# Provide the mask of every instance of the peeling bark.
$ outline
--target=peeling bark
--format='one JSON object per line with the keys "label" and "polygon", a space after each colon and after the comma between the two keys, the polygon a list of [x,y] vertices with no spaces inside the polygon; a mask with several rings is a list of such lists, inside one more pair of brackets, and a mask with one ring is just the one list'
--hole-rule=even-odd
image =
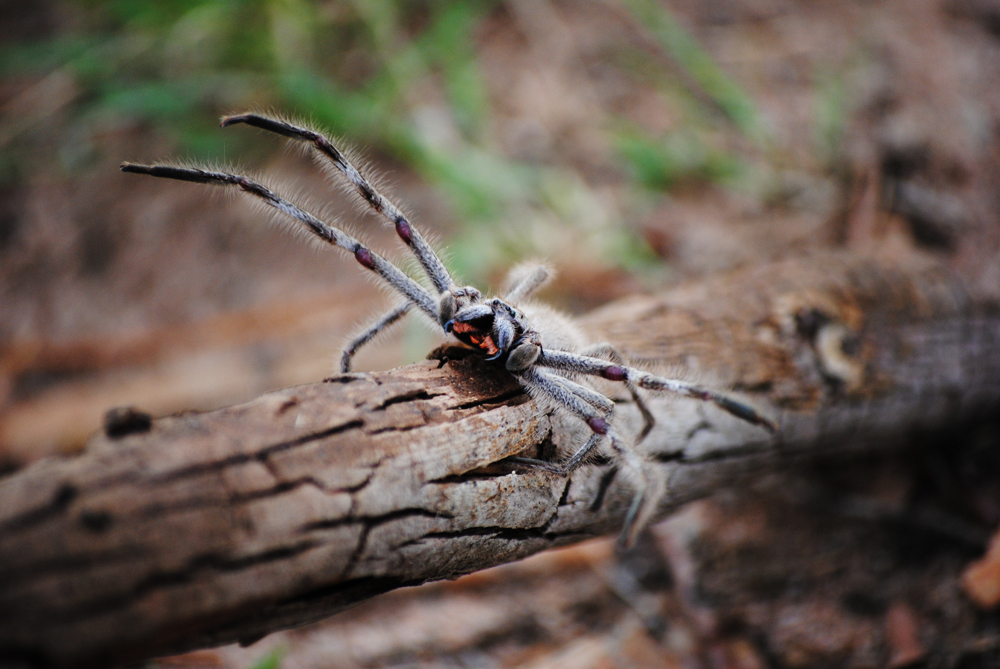
{"label": "peeling bark", "polygon": [[[383,373],[346,375],[261,396],[249,403],[209,413],[116,421],[77,458],[45,460],[0,480],[0,657],[39,665],[80,666],[120,663],[238,640],[249,642],[276,630],[315,621],[389,589],[457,576],[597,535],[618,530],[633,492],[606,457],[569,478],[507,466],[500,461],[518,453],[550,458],[579,442],[578,425],[531,400],[510,376],[476,356],[447,348],[446,357]],[[742,392],[780,422],[774,437],[705,404],[660,397],[650,402],[658,423],[644,444],[653,466],[665,468],[671,483],[659,515],[693,499],[806,459],[902,446],[913,431],[943,428],[1000,404],[1000,315],[969,298],[955,279],[930,264],[829,255],[763,267],[681,287],[656,297],[634,297],[612,304],[582,319],[596,341],[609,340],[643,367],[668,371],[680,367],[708,383]],[[623,397],[617,409],[624,433],[638,426],[638,411]]]}

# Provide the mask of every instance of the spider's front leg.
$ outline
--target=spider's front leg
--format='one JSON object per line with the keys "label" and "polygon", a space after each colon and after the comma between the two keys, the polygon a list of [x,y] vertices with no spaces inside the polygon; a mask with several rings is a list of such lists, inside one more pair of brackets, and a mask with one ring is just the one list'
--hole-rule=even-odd
{"label": "spider's front leg", "polygon": [[[246,125],[270,132],[310,146],[315,157],[336,178],[343,179],[360,200],[394,228],[398,236],[411,251],[431,283],[437,303],[434,313],[427,312],[448,332],[449,328],[446,324],[463,308],[477,304],[481,298],[479,291],[471,287],[458,287],[443,262],[419,231],[397,205],[376,189],[363,170],[355,166],[348,158],[346,152],[337,147],[328,137],[314,129],[263,114],[246,113],[222,118],[222,126]],[[341,371],[349,369],[351,359],[357,350],[406,313],[402,305],[388,313],[350,342],[342,354]]]}
{"label": "spider's front leg", "polygon": [[539,357],[536,364],[542,367],[627,383],[634,383],[637,387],[656,392],[670,393],[695,400],[709,402],[745,422],[762,427],[772,434],[778,430],[775,422],[759,411],[752,405],[726,393],[683,380],[657,376],[642,370],[571,352],[545,350]]}
{"label": "spider's front leg", "polygon": [[453,289],[455,284],[445,265],[420,233],[396,205],[376,189],[363,172],[350,162],[344,152],[323,134],[315,130],[264,114],[246,113],[224,117],[221,122],[222,128],[240,124],[251,126],[311,146],[320,162],[346,179],[361,200],[395,228],[397,235],[411,250],[438,293]]}
{"label": "spider's front leg", "polygon": [[[614,403],[603,395],[563,377],[543,371],[533,365],[539,356],[540,348],[530,344],[524,344],[516,350],[524,350],[519,362],[509,363],[514,357],[513,351],[508,359],[508,367],[528,388],[545,394],[562,407],[584,419],[593,432],[587,441],[568,459],[558,464],[532,458],[516,457],[507,458],[506,462],[543,470],[566,477],[584,464],[589,456],[605,439],[609,440],[619,470],[624,471],[635,492],[619,540],[622,547],[632,546],[639,530],[647,524],[655,511],[657,502],[664,496],[667,487],[666,472],[650,467],[638,451],[621,440],[612,425]],[[594,412],[603,412],[603,419]],[[531,347],[539,350],[531,353]]]}
{"label": "spider's front leg", "polygon": [[510,352],[505,367],[529,389],[544,394],[560,406],[584,420],[593,433],[587,441],[565,461],[558,464],[531,458],[516,457],[508,458],[508,462],[539,468],[561,475],[568,475],[582,465],[610,430],[615,404],[603,395],[563,377],[545,372],[533,366],[541,351],[541,346],[536,333],[532,333],[533,337],[524,339]]}
{"label": "spider's front leg", "polygon": [[367,328],[356,335],[344,348],[341,355],[340,368],[340,373],[345,374],[350,371],[351,361],[359,349],[370,341],[380,333],[391,326],[407,314],[411,306],[411,303],[402,303],[385,314]]}

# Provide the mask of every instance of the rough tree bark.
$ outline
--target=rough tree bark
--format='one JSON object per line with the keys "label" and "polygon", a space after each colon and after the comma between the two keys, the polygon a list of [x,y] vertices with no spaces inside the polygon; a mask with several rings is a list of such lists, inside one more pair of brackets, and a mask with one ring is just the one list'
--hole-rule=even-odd
{"label": "rough tree bark", "polygon": [[[570,478],[503,465],[504,457],[528,453],[550,458],[580,439],[576,426],[527,397],[508,375],[478,358],[448,349],[452,359],[429,361],[384,373],[346,375],[265,395],[243,405],[203,414],[181,414],[152,422],[120,420],[76,458],[46,460],[0,480],[0,657],[41,665],[80,666],[127,662],[204,646],[253,640],[272,631],[314,621],[390,589],[457,576],[618,529],[633,491],[607,459],[582,468]],[[781,424],[774,437],[704,404],[662,397],[651,400],[658,423],[646,442],[652,466],[666,468],[671,483],[659,515],[691,499],[806,459],[904,445],[911,431],[942,428],[1000,404],[1000,315],[969,298],[955,278],[927,263],[829,255],[758,268],[677,288],[661,296],[629,298],[590,314],[583,322],[596,341],[610,340],[645,368],[676,370],[746,394]],[[639,420],[632,404],[622,399],[617,410],[628,432]]]}

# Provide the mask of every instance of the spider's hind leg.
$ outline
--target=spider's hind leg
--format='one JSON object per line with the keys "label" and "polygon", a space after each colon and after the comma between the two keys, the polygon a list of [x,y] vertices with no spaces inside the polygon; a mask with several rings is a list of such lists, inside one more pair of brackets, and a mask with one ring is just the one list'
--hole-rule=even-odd
{"label": "spider's hind leg", "polygon": [[513,268],[508,275],[506,292],[504,297],[505,301],[516,304],[520,301],[529,297],[551,279],[553,272],[551,268],[543,264],[535,263],[526,263]]}
{"label": "spider's hind leg", "polygon": [[581,466],[593,451],[604,436],[598,433],[593,433],[589,439],[569,458],[560,464],[534,458],[518,457],[511,457],[506,459],[507,463],[524,465],[536,469],[541,469],[558,475],[565,476],[570,474]]}
{"label": "spider's hind leg", "polygon": [[517,375],[526,386],[547,396],[558,405],[580,418],[590,427],[593,432],[589,439],[564,462],[556,463],[530,458],[516,457],[508,458],[507,462],[526,465],[561,475],[568,475],[582,465],[611,428],[610,422],[614,408],[613,402],[599,393],[562,377],[529,367]]}
{"label": "spider's hind leg", "polygon": [[612,435],[611,443],[623,471],[627,472],[630,476],[634,490],[633,498],[625,518],[618,543],[620,548],[625,549],[632,547],[640,531],[650,523],[656,511],[658,503],[666,494],[668,487],[668,472],[647,462],[634,448],[628,447],[618,440],[617,435]]}
{"label": "spider's hind leg", "polygon": [[341,355],[340,372],[345,374],[349,372],[352,358],[360,348],[369,342],[380,333],[402,318],[410,310],[411,304],[404,302],[382,316],[370,326],[356,335],[345,347]]}
{"label": "spider's hind leg", "polygon": [[513,457],[505,461],[514,464],[519,464],[565,476],[570,474],[581,466],[605,438],[609,439],[621,471],[627,476],[635,491],[632,503],[627,514],[620,542],[623,547],[631,546],[638,532],[648,524],[666,491],[667,483],[665,471],[648,463],[633,444],[628,444],[619,438],[611,422],[615,404],[602,394],[559,375],[544,371],[531,365],[516,373],[527,387],[548,396],[557,404],[585,421],[593,432],[587,441],[562,463],[553,463],[531,458]]}
{"label": "spider's hind leg", "polygon": [[[639,444],[644,440],[655,425],[655,419],[644,399],[633,382],[626,378],[624,384],[640,413],[643,420],[643,426],[634,443]],[[626,367],[632,367],[627,357],[620,353],[612,344],[606,342],[592,345],[587,347],[581,351],[581,355],[593,357],[606,358],[616,364]]]}

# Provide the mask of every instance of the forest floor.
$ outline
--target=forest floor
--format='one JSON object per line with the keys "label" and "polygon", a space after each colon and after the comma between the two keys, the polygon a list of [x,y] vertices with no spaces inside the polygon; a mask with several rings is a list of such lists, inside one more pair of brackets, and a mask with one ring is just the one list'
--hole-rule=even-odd
{"label": "forest floor", "polygon": [[[823,249],[931,256],[960,276],[977,301],[1000,304],[1000,6],[990,0],[805,2],[790,0],[671,1],[672,14],[759,109],[757,119],[740,117],[710,88],[613,1],[567,0],[553,3],[510,2],[494,5],[477,29],[475,45],[493,112],[489,133],[496,152],[554,170],[559,189],[545,206],[571,213],[553,217],[532,207],[523,223],[499,217],[489,235],[467,230],[446,197],[386,151],[372,154],[372,163],[393,175],[393,194],[432,235],[487,256],[478,278],[500,284],[499,261],[526,252],[548,256],[560,273],[544,297],[578,314],[629,293],[654,291],[687,279]],[[1000,427],[995,419],[914,438],[895,452],[863,462],[829,462],[696,503],[650,531],[633,551],[618,557],[611,539],[600,539],[459,579],[395,592],[310,627],[273,634],[246,648],[233,646],[157,660],[149,667],[908,667],[1000,667],[1000,616],[973,603],[971,593],[1000,584],[1000,555],[979,563],[1000,520]],[[112,406],[134,405],[155,415],[232,405],[268,390],[320,379],[332,370],[338,344],[386,301],[349,263],[260,224],[254,208],[186,186],[124,178],[117,162],[164,157],[174,146],[149,126],[109,129],[90,168],[70,177],[41,172],[0,188],[0,466],[10,472],[42,457],[77,453]],[[684,137],[685,107],[663,90],[682,86],[712,113],[691,144],[698,155],[660,195],[637,197],[635,179],[616,160],[608,127],[624,124],[648,137]],[[0,149],[29,134],[43,156],[73,147],[58,117],[74,86],[49,77],[0,79]],[[388,368],[422,357],[439,339],[409,325],[357,359],[358,369]],[[324,193],[324,181],[306,160],[258,140],[255,168],[312,193]],[[57,2],[20,10],[5,4],[7,40],[19,30],[43,34],[66,28]],[[640,270],[604,252],[623,230],[643,246]],[[747,166],[735,185],[713,172],[713,155]],[[392,235],[376,225],[363,226],[375,248],[392,248]],[[333,202],[333,212],[349,220],[353,208]],[[580,230],[564,223],[578,212]]]}

